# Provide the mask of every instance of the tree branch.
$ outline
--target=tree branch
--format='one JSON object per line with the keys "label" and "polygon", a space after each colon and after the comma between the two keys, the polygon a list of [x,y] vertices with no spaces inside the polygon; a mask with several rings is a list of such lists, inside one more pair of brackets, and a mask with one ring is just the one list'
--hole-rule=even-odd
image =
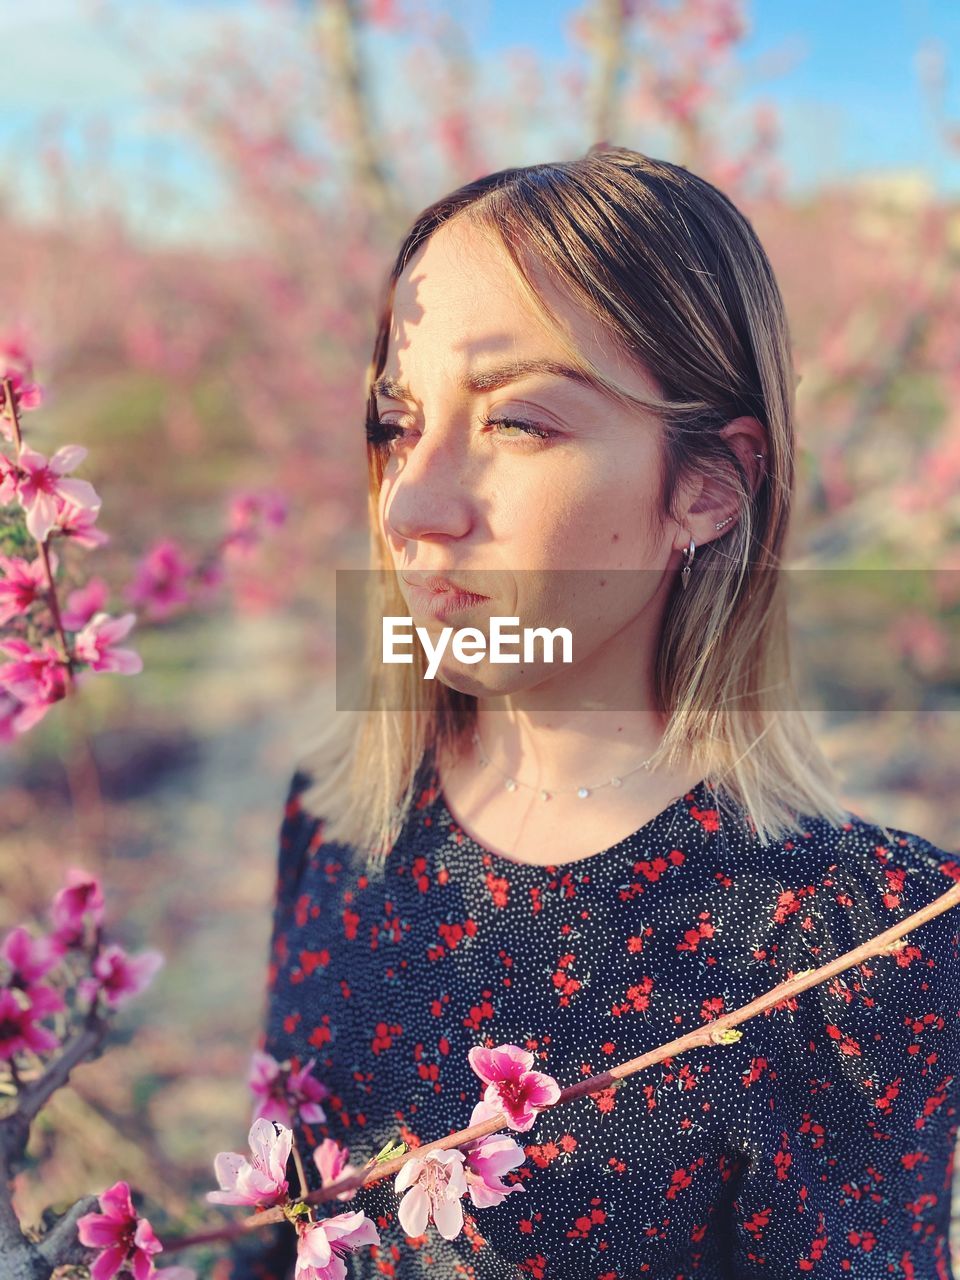
{"label": "tree branch", "polygon": [[[960,881],[943,894],[898,923],[821,967],[803,970],[743,1006],[638,1057],[562,1089],[558,1101],[547,1110],[618,1085],[621,1080],[641,1070],[696,1047],[723,1043],[723,1033],[775,1006],[833,978],[837,974],[880,954],[891,954],[902,947],[904,935],[960,903]],[[401,1156],[379,1162],[329,1184],[305,1197],[303,1203],[316,1204],[331,1200],[347,1190],[353,1190],[395,1175],[409,1159],[420,1158],[432,1151],[454,1148],[507,1127],[507,1117],[502,1111],[481,1122],[404,1152]],[[286,1219],[282,1206],[260,1210],[231,1227],[163,1241],[164,1252],[171,1253],[197,1244],[233,1239],[259,1227]]]}

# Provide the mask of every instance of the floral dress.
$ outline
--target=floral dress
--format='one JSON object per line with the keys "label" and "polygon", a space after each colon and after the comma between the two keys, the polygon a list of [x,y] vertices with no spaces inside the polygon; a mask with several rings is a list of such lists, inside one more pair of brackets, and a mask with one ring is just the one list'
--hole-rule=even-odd
{"label": "floral dress", "polygon": [[[733,824],[704,779],[634,833],[594,856],[552,866],[524,865],[486,849],[462,830],[448,809],[429,753],[419,771],[413,813],[389,855],[378,860],[324,839],[322,821],[300,806],[309,777],[295,772],[284,805],[262,1050],[311,1071],[327,1088],[324,1123],[293,1122],[311,1191],[322,1184],[309,1153],[328,1136],[349,1147],[351,1163],[360,1166],[393,1138],[412,1147],[466,1127],[485,1086],[467,1063],[471,1046],[519,1045],[563,1087],[648,1051],[751,1001],[799,970],[823,965],[919,909],[960,880],[960,860],[915,834],[878,826],[852,813],[840,829],[819,818],[805,821],[803,832],[762,848],[749,821]],[[960,1090],[960,912],[954,907],[909,934],[903,948],[864,962],[742,1024],[739,1042],[697,1047],[633,1075],[621,1086],[540,1112],[532,1130],[513,1133],[526,1158],[503,1182],[523,1189],[482,1210],[463,1197],[465,1228],[449,1241],[431,1223],[419,1238],[404,1236],[391,1176],[320,1212],[365,1211],[381,1238],[343,1259],[348,1276],[482,1280],[676,1280],[795,1276],[950,1280],[949,1203]],[[285,1222],[234,1249],[231,1278],[293,1275],[296,1235]]]}

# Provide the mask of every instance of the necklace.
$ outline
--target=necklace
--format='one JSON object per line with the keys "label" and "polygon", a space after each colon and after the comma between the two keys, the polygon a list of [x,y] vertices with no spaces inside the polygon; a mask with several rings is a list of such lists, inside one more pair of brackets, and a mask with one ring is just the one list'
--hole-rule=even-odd
{"label": "necklace", "polygon": [[[623,778],[641,769],[649,768],[651,756],[639,765],[623,774],[613,776],[604,782],[591,786],[580,786],[575,789],[575,794],[582,799],[590,797],[593,792],[606,786],[620,788]],[[573,794],[574,792],[559,792],[532,786],[504,773],[496,765],[492,766],[505,780],[505,790],[514,791],[519,787],[524,787],[530,790],[538,791],[541,800],[547,801],[555,794]],[[474,730],[471,738],[477,747],[480,765],[484,767],[492,763],[484,752],[478,731]]]}

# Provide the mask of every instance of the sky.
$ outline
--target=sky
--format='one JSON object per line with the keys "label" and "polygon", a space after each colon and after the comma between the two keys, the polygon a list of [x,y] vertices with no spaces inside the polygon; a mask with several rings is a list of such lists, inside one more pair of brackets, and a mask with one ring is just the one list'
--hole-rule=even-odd
{"label": "sky", "polygon": [[[62,139],[70,177],[85,174],[85,158],[102,154],[108,159],[113,182],[91,194],[91,200],[119,200],[146,233],[187,239],[220,208],[224,195],[213,163],[158,101],[151,79],[157,70],[175,76],[180,68],[219,40],[224,21],[240,22],[269,48],[280,8],[246,0],[77,0],[0,0],[0,37],[7,56],[0,84],[0,184],[26,212],[45,214],[51,191],[34,160],[37,137]],[[952,153],[939,139],[918,70],[918,50],[934,41],[943,52],[948,70],[946,109],[960,128],[960,4],[955,0],[753,0],[747,7],[749,31],[739,50],[740,104],[769,99],[777,107],[783,132],[782,153],[793,193],[860,174],[920,169],[934,188],[950,196],[960,194],[960,149]],[[536,49],[548,63],[569,61],[568,23],[583,0],[446,0],[451,11],[469,16],[477,54],[494,68],[504,52],[518,45]],[[389,40],[378,37],[369,42],[368,54],[393,103],[411,88],[390,81]],[[156,200],[154,185],[158,180],[179,194],[166,205]]]}

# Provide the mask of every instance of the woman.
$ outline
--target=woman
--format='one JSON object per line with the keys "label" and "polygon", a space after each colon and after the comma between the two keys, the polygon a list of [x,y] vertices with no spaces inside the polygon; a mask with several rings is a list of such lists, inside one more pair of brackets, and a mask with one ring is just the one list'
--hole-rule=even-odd
{"label": "woman", "polygon": [[[311,1191],[322,1184],[310,1152],[331,1137],[360,1165],[392,1139],[416,1145],[465,1127],[485,1088],[466,1057],[473,1046],[519,1045],[563,1087],[669,1041],[888,928],[949,888],[958,865],[921,836],[879,826],[847,810],[797,703],[789,668],[781,561],[794,485],[794,375],[781,293],[751,225],[719,191],[683,168],[616,147],[566,162],[495,172],[428,207],[406,237],[389,281],[368,380],[374,626],[360,714],[343,714],[293,777],[281,830],[264,1052],[323,1083],[323,1122],[302,1118],[283,1072],[266,1086],[290,1112]],[[695,1050],[633,1077],[625,1088],[539,1112],[497,1201],[482,1208],[463,1196],[464,1228],[447,1240],[433,1222],[409,1237],[391,1178],[326,1211],[364,1210],[381,1238],[341,1259],[346,1275],[629,1280],[636,1277],[951,1276],[947,1233],[960,1059],[957,918],[949,911],[910,934],[907,947],[844,974],[745,1024],[740,1042]],[[409,666],[382,662],[381,618],[409,616],[435,639],[442,625],[479,625],[495,614],[572,632],[573,662],[470,663],[447,651],[433,680],[416,645]],[[284,1276],[294,1266],[294,1231],[257,1240],[259,1274]],[[473,595],[424,593],[437,574]],[[236,1249],[234,1275],[258,1274]]]}

